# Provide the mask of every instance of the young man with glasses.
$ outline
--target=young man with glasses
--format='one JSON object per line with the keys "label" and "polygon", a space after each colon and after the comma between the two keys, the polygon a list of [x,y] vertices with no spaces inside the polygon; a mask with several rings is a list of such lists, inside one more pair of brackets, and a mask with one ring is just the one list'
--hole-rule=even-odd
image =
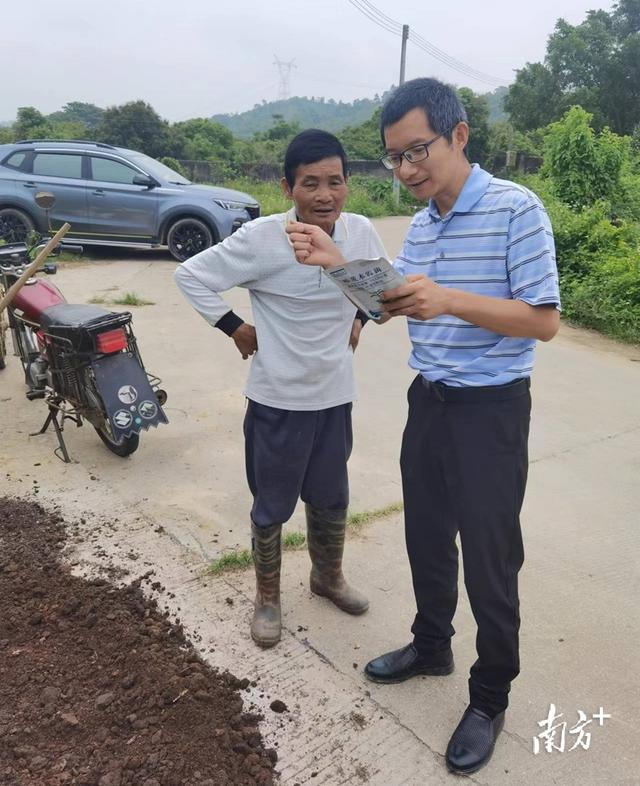
{"label": "young man with glasses", "polygon": [[[406,538],[417,608],[412,628],[413,642],[368,662],[365,671],[371,681],[394,684],[418,675],[447,675],[453,670],[452,622],[457,603],[458,555],[455,535],[460,534],[466,587],[477,626],[477,656],[469,678],[470,702],[445,752],[448,769],[460,773],[473,773],[488,761],[503,725],[510,684],[519,672],[518,634],[520,622],[517,577],[524,558],[519,516],[526,486],[530,401],[529,385],[536,339],[548,341],[558,332],[560,300],[552,230],[543,205],[531,191],[470,165],[465,154],[469,133],[466,113],[453,89],[433,79],[415,79],[396,89],[382,110],[381,134],[386,153],[381,160],[426,208],[415,215],[395,265],[407,283],[385,295],[386,318],[406,315],[412,347],[409,363],[418,373],[408,392],[409,408],[401,455]],[[315,228],[299,225],[289,228],[299,262],[327,267],[343,263],[330,239]]]}
{"label": "young man with glasses", "polygon": [[[347,195],[347,156],[337,137],[314,128],[297,134],[286,150],[281,188],[294,205],[289,212],[262,217],[246,224],[222,242],[188,259],[176,271],[175,280],[189,302],[208,322],[232,338],[243,358],[253,357],[245,391],[248,403],[244,426],[247,480],[254,499],[251,511],[252,550],[256,577],[256,600],[251,626],[252,639],[261,647],[273,647],[281,638],[280,570],[282,525],[290,518],[300,497],[305,502],[308,546],[312,564],[309,587],[314,594],[325,597],[346,613],[361,614],[368,610],[368,599],[345,581],[342,566],[349,492],[347,466],[352,444],[351,410],[355,392],[352,360],[362,323],[351,303],[322,271],[298,266],[285,229],[288,221],[304,221],[328,234],[348,259],[384,257],[385,249],[368,218],[342,211]],[[219,293],[239,286],[249,290],[255,327],[246,323],[228,307]]]}

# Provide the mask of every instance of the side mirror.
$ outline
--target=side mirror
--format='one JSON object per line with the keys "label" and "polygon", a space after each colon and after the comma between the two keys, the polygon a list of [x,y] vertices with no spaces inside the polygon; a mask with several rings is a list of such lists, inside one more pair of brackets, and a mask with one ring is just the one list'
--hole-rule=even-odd
{"label": "side mirror", "polygon": [[135,185],[142,186],[146,187],[150,189],[158,186],[155,180],[149,176],[140,174],[138,174],[133,177],[132,183]]}
{"label": "side mirror", "polygon": [[36,193],[34,198],[37,205],[46,212],[48,228],[51,233],[52,230],[49,213],[55,202],[55,196],[50,192],[43,191]]}
{"label": "side mirror", "polygon": [[54,194],[45,191],[36,193],[35,197],[35,201],[38,206],[42,209],[46,211],[50,210],[54,205],[56,200]]}

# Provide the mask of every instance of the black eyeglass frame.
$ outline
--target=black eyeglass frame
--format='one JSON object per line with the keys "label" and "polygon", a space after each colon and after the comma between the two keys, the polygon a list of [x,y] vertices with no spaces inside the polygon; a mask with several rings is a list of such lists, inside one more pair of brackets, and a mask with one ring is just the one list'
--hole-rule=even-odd
{"label": "black eyeglass frame", "polygon": [[[439,139],[449,133],[452,129],[450,131],[446,131],[439,134],[428,142],[413,145],[398,153],[386,154],[379,158],[379,161],[386,169],[391,170],[399,169],[402,163],[402,157],[410,163],[416,163],[425,160],[429,157],[429,147]],[[417,158],[415,156],[410,158],[407,154],[416,149],[422,149],[424,153]],[[395,165],[390,165],[389,159],[398,157],[398,163]]]}

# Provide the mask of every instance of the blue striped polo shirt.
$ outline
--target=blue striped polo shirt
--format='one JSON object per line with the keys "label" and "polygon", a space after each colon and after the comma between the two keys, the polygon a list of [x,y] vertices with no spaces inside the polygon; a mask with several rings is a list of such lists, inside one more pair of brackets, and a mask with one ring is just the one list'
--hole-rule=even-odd
{"label": "blue striped polo shirt", "polygon": [[[440,285],[491,297],[521,300],[531,305],[554,304],[559,310],[560,301],[554,242],[550,221],[540,199],[529,190],[512,182],[496,178],[475,164],[451,211],[442,219],[434,202],[415,215],[405,239],[402,251],[393,265],[404,275],[423,274]],[[504,336],[449,315],[443,315],[429,320],[407,319],[412,350],[408,364],[427,379],[453,386],[480,386],[505,384],[530,375],[534,364],[535,339]]]}

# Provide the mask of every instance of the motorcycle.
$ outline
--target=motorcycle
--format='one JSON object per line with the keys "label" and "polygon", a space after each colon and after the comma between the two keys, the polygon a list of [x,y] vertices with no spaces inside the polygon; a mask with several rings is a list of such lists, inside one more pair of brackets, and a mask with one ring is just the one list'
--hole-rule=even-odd
{"label": "motorcycle", "polygon": [[[31,436],[44,433],[53,425],[59,444],[54,453],[68,463],[70,459],[63,436],[65,421],[72,421],[79,428],[86,419],[110,451],[121,457],[129,456],[138,448],[140,431],[169,421],[162,408],[168,397],[159,386],[162,381],[145,370],[132,327],[131,312],[111,312],[91,304],[69,304],[56,285],[33,275],[17,292],[6,308],[7,322],[0,312],[0,369],[4,368],[6,355],[5,332],[11,333],[14,355],[20,358],[27,387],[26,396],[29,400],[43,399],[48,407],[48,414],[41,429]],[[47,245],[43,241],[31,250],[25,242],[0,246],[0,294],[8,292],[30,266],[32,254]],[[36,203],[48,212],[54,203],[54,195],[42,192],[36,195]],[[53,262],[44,262],[44,274],[54,274],[57,268]],[[60,243],[59,249],[82,252],[81,247]]]}

